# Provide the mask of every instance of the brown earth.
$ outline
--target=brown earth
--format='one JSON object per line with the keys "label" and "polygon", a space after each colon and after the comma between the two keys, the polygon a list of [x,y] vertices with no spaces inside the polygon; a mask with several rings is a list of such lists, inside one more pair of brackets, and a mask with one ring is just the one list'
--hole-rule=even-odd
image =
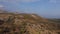
{"label": "brown earth", "polygon": [[[50,21],[48,19],[43,18],[35,14],[20,13],[20,14],[15,14],[15,13],[0,13],[0,34],[58,34],[58,32],[60,32],[60,29],[59,30],[57,28],[60,27],[60,24],[54,23]],[[58,25],[59,25],[59,26]],[[58,27],[57,26],[58,26]]]}

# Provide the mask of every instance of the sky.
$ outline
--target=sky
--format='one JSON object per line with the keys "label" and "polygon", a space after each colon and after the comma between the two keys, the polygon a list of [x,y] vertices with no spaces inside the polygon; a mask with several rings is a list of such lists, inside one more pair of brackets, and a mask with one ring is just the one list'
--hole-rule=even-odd
{"label": "sky", "polygon": [[4,9],[7,10],[15,12],[14,11],[20,12],[31,13],[35,13],[44,17],[49,18],[60,18],[60,0],[0,0],[0,9]]}

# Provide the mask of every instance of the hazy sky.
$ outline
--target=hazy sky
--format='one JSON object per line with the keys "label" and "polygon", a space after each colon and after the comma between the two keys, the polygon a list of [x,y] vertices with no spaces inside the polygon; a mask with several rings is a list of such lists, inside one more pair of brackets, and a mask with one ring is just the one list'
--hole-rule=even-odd
{"label": "hazy sky", "polygon": [[18,11],[19,13],[19,11],[23,12],[32,13],[36,13],[45,17],[58,17],[56,18],[60,17],[60,0],[0,0],[0,8],[5,8],[3,9],[14,11]]}

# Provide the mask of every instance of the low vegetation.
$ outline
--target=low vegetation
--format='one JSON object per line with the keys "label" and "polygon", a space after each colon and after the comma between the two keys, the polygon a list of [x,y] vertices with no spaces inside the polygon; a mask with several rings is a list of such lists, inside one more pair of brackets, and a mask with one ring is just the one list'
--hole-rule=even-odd
{"label": "low vegetation", "polygon": [[[46,34],[43,32],[49,31],[47,32],[51,31],[51,32],[56,33],[52,31],[54,31],[58,30],[59,28],[60,30],[60,24],[58,24],[60,21],[60,19],[53,19],[55,20],[51,19],[45,19],[35,14],[22,14],[24,13],[19,14],[9,13],[0,13],[0,18],[3,18],[1,19],[0,20],[0,34]],[[57,28],[56,26],[57,24]]]}

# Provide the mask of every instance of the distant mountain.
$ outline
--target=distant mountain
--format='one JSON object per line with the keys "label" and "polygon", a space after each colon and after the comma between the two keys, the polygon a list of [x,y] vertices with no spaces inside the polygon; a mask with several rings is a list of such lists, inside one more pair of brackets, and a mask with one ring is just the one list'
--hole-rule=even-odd
{"label": "distant mountain", "polygon": [[2,10],[0,10],[0,13],[8,13],[8,11]]}
{"label": "distant mountain", "polygon": [[60,19],[56,18],[51,18],[53,19],[47,19],[50,21],[56,23],[60,23]]}

